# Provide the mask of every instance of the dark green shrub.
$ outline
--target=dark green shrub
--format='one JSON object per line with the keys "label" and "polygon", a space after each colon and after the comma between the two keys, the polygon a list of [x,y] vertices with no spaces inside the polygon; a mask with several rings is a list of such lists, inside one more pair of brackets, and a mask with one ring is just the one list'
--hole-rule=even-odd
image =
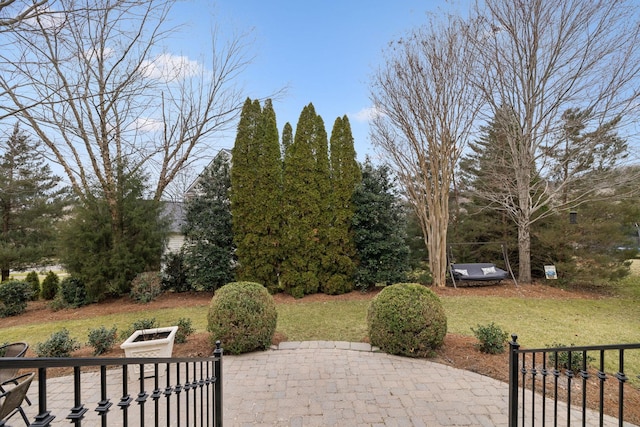
{"label": "dark green shrub", "polygon": [[471,328],[474,335],[480,342],[475,345],[481,352],[491,354],[499,354],[504,352],[509,336],[509,334],[493,323],[486,325],[477,325],[477,329]]}
{"label": "dark green shrub", "polygon": [[160,275],[156,272],[145,272],[137,275],[132,282],[131,285],[130,297],[137,302],[146,303],[153,301],[162,293],[162,288]]}
{"label": "dark green shrub", "polygon": [[0,284],[0,317],[5,317],[17,315],[24,313],[27,307],[27,302],[31,299],[32,293],[31,287],[26,282],[13,280]]}
{"label": "dark green shrub", "polygon": [[134,331],[138,330],[159,328],[159,326],[155,318],[143,318],[137,320],[133,322],[130,328],[122,331],[121,334],[121,338],[125,339],[132,335]]}
{"label": "dark green shrub", "polygon": [[88,336],[88,344],[94,348],[94,355],[100,355],[105,353],[111,350],[115,344],[117,339],[117,328],[115,325],[112,329],[108,329],[104,326],[94,329],[90,329]]}
{"label": "dark green shrub", "polygon": [[59,286],[61,296],[64,303],[70,307],[80,307],[87,304],[87,291],[84,282],[77,277],[69,276],[62,280]]}
{"label": "dark green shrub", "polygon": [[212,347],[217,339],[222,342],[225,350],[232,354],[237,354],[265,349],[270,346],[276,329],[277,315],[276,307],[273,298],[262,284],[250,282],[232,282],[222,287],[216,291],[211,301],[208,313],[208,330],[211,334]]}
{"label": "dark green shrub", "polygon": [[25,278],[25,282],[29,284],[31,288],[33,293],[32,292],[31,300],[37,300],[40,296],[41,289],[40,288],[40,282],[39,277],[37,272],[32,271],[27,274]]}
{"label": "dark green shrub", "polygon": [[61,330],[53,333],[45,342],[37,343],[35,350],[36,355],[39,357],[70,357],[71,353],[72,352],[80,348],[80,346],[76,340],[70,336],[69,332],[65,327]]}
{"label": "dark green shrub", "polygon": [[368,331],[371,344],[388,353],[413,357],[426,357],[443,344],[447,329],[447,320],[440,299],[431,290],[419,284],[411,283],[393,284],[385,288],[372,300],[369,306],[367,316]]}
{"label": "dark green shrub", "polygon": [[187,318],[181,318],[177,321],[177,325],[179,328],[175,336],[175,343],[184,343],[187,341],[187,337],[195,332],[194,328],[192,327],[192,323],[191,319]]}
{"label": "dark green shrub", "polygon": [[162,290],[172,290],[176,292],[186,292],[192,290],[187,278],[187,268],[184,261],[184,254],[182,251],[175,253],[171,252],[164,258],[164,267],[162,271]]}
{"label": "dark green shrub", "polygon": [[[582,352],[571,352],[571,360],[569,361],[569,351],[562,351],[555,353],[548,353],[548,362],[550,366],[555,367],[556,357],[558,363],[557,365],[558,369],[569,369],[575,372],[582,371],[584,359]],[[554,343],[550,346],[546,346],[551,348],[560,347],[568,347],[564,344],[560,343]],[[587,355],[586,361],[588,365],[595,360],[593,357]],[[569,345],[574,347],[574,344]]]}
{"label": "dark green shrub", "polygon": [[41,290],[42,294],[42,298],[46,300],[53,300],[58,293],[59,283],[59,278],[57,274],[53,271],[49,271],[42,283],[42,288]]}

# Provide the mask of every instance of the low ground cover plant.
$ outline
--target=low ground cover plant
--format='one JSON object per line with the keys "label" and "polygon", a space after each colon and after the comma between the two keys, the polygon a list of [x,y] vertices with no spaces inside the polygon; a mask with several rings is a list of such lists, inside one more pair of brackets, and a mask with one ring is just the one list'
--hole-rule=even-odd
{"label": "low ground cover plant", "polygon": [[207,329],[210,333],[212,348],[218,340],[222,342],[226,351],[232,354],[239,354],[269,348],[276,330],[277,312],[273,298],[262,284],[251,282],[232,282],[222,287],[216,291],[210,303],[207,320]]}
{"label": "low ground cover plant", "polygon": [[368,308],[367,317],[368,332],[371,344],[390,354],[403,355],[413,357],[429,357],[434,350],[442,346],[447,330],[447,319],[439,297],[425,286],[414,283],[402,283],[392,285],[385,288],[372,300]]}
{"label": "low ground cover plant", "polygon": [[117,338],[117,327],[113,326],[110,330],[104,326],[90,330],[88,334],[88,343],[94,350],[93,354],[97,356],[105,353],[111,350],[115,345]]}
{"label": "low ground cover plant", "polygon": [[480,342],[475,345],[481,352],[491,354],[499,354],[504,352],[506,348],[506,344],[508,340],[509,334],[491,321],[491,324],[483,325],[478,324],[476,328],[471,328],[474,335]]}
{"label": "low ground cover plant", "polygon": [[[583,352],[578,351],[569,353],[568,351],[562,351],[555,353],[548,353],[548,363],[555,368],[556,360],[558,369],[572,370],[574,373],[583,369],[584,362],[586,361],[587,368],[595,359],[588,355],[584,358]],[[564,347],[570,347],[575,345],[573,343],[569,346],[561,343],[553,343],[553,344],[546,346],[551,348]]]}
{"label": "low ground cover plant", "polygon": [[153,301],[163,293],[160,274],[156,272],[145,272],[137,275],[132,282],[131,285],[130,297],[134,300],[141,303],[147,303]]}
{"label": "low ground cover plant", "polygon": [[38,357],[70,357],[72,352],[80,348],[80,345],[76,339],[71,337],[69,332],[65,327],[63,329],[53,333],[46,341],[37,344],[35,348],[35,352]]}
{"label": "low ground cover plant", "polygon": [[182,317],[176,323],[178,330],[175,336],[175,343],[184,343],[187,341],[187,337],[194,333],[195,329],[193,328],[191,319]]}

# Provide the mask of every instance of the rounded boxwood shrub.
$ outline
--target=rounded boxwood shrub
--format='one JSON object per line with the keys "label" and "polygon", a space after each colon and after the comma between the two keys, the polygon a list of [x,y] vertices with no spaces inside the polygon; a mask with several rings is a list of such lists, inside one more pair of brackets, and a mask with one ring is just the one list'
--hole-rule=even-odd
{"label": "rounded boxwood shrub", "polygon": [[22,281],[13,280],[0,284],[0,317],[5,317],[18,315],[24,313],[27,307],[27,302],[32,298],[32,291],[30,285]]}
{"label": "rounded boxwood shrub", "polygon": [[277,320],[277,312],[273,298],[262,284],[250,282],[232,282],[218,289],[211,301],[208,313],[208,330],[211,334],[212,347],[216,341],[220,340],[225,351],[233,354],[237,354],[266,349],[270,346],[275,332]]}
{"label": "rounded boxwood shrub", "polygon": [[372,300],[369,306],[367,316],[368,331],[371,344],[388,353],[413,357],[426,357],[431,355],[434,350],[442,346],[447,329],[447,322],[445,312],[437,295],[423,285],[412,283],[393,284],[385,288]]}

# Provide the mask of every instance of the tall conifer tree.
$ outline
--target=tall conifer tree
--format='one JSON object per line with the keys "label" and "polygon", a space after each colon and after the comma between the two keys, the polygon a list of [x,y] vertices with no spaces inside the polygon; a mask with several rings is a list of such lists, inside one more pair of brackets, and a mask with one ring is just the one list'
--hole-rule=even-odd
{"label": "tall conifer tree", "polygon": [[323,292],[329,294],[338,294],[353,291],[355,267],[355,247],[353,238],[352,221],[354,215],[353,194],[361,179],[361,172],[356,157],[349,119],[345,116],[335,121],[330,140],[331,188],[331,205],[330,210],[332,217],[327,236],[327,253],[323,260],[323,271],[328,277],[321,282]]}
{"label": "tall conifer tree", "polygon": [[267,100],[262,109],[258,101],[247,100],[240,120],[232,162],[232,200],[234,224],[234,235],[240,267],[238,275],[240,280],[249,280],[264,284],[272,292],[278,291],[278,277],[280,262],[279,247],[280,243],[282,182],[282,164],[276,118],[271,101]]}
{"label": "tall conifer tree", "polygon": [[253,197],[256,178],[255,170],[259,156],[256,143],[260,135],[260,126],[262,110],[259,101],[247,99],[243,107],[238,125],[237,135],[232,153],[231,182],[231,194],[232,226],[238,262],[237,276],[239,280],[258,280],[251,261],[256,256],[253,252],[256,241],[253,231],[256,226],[254,212],[262,207],[257,205],[257,199]]}
{"label": "tall conifer tree", "polygon": [[286,149],[284,171],[283,211],[287,222],[283,240],[282,284],[285,292],[297,297],[318,292],[320,284],[321,261],[326,252],[323,246],[326,242],[330,188],[327,137],[322,118],[316,114],[313,104],[308,104],[302,111],[297,125],[293,143]]}

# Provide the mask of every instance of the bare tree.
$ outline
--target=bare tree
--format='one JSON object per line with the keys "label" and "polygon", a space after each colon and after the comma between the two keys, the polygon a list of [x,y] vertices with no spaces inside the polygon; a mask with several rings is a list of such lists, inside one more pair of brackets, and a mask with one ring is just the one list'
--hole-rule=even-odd
{"label": "bare tree", "polygon": [[[504,140],[503,161],[514,173],[506,179],[496,173],[505,168],[495,168],[493,182],[506,182],[507,194],[500,194],[476,187],[473,192],[509,214],[518,225],[519,280],[525,284],[531,280],[530,225],[553,211],[571,209],[603,193],[603,188],[613,185],[608,174],[591,174],[589,185],[580,187],[576,184],[602,155],[602,149],[609,143],[616,144],[619,139],[611,134],[612,129],[637,119],[640,69],[640,29],[638,25],[638,11],[633,1],[622,0],[600,1],[571,0],[556,2],[541,0],[514,1],[510,0],[488,0],[476,4],[473,19],[480,24],[469,31],[470,42],[481,55],[473,77],[475,85],[482,93],[487,115],[497,126]],[[580,139],[579,145],[567,146],[567,112],[581,112],[576,118],[587,137]]]}
{"label": "bare tree", "polygon": [[162,51],[164,43],[176,28],[167,28],[167,20],[175,0],[62,0],[55,3],[59,10],[36,16],[24,22],[19,31],[6,32],[12,47],[0,53],[0,90],[5,92],[7,100],[0,105],[6,114],[14,115],[34,131],[47,147],[53,160],[63,168],[76,194],[84,198],[92,193],[97,184],[107,201],[114,224],[120,214],[119,197],[126,174],[137,173],[148,174],[156,185],[151,190],[156,201],[178,174],[207,150],[216,134],[227,129],[239,113],[243,98],[235,82],[248,63],[244,36],[237,36],[224,45],[213,37],[209,65]]}
{"label": "bare tree", "polygon": [[449,218],[449,195],[454,173],[454,168],[470,132],[477,112],[478,96],[467,80],[474,66],[473,54],[464,35],[468,28],[460,19],[450,18],[444,23],[433,21],[423,28],[413,31],[408,38],[391,43],[385,65],[374,77],[371,98],[379,113],[372,126],[372,139],[392,166],[406,192],[407,196],[419,219],[428,253],[431,272],[437,286],[445,286],[447,266],[446,261],[446,241]]}
{"label": "bare tree", "polygon": [[23,21],[34,18],[38,13],[42,13],[43,6],[49,1],[47,0],[19,1],[18,0],[0,0],[0,32],[12,30],[17,25]]}

